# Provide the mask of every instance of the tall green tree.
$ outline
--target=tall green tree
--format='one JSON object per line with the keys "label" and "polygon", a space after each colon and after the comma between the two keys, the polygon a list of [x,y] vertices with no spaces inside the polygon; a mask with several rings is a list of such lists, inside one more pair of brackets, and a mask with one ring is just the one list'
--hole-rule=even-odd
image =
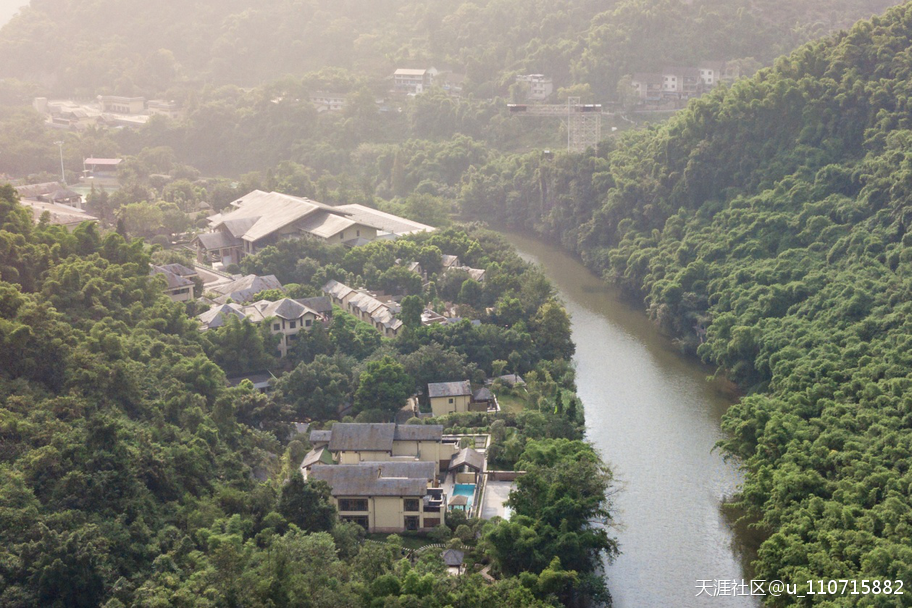
{"label": "tall green tree", "polygon": [[405,406],[407,398],[413,394],[414,381],[408,374],[403,365],[390,356],[384,355],[381,359],[369,362],[361,372],[359,376],[358,386],[354,397],[354,405],[358,411],[377,410],[387,413],[392,414]]}

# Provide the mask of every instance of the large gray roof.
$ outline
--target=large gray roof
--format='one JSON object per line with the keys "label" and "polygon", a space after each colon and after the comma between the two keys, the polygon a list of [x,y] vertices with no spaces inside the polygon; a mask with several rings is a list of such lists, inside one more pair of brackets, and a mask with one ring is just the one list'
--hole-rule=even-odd
{"label": "large gray roof", "polygon": [[472,394],[470,382],[467,380],[464,381],[435,383],[428,384],[428,393],[430,398],[470,395]]}
{"label": "large gray roof", "polygon": [[274,289],[282,289],[282,283],[273,275],[260,276],[252,274],[234,280],[228,283],[216,284],[208,287],[208,290],[221,294],[220,300],[230,298],[236,302],[246,302],[262,291]]}
{"label": "large gray roof", "polygon": [[312,444],[321,443],[327,443],[330,441],[332,434],[332,430],[313,430],[310,434],[309,439]]}
{"label": "large gray roof", "polygon": [[325,481],[331,486],[332,496],[356,496],[360,497],[381,496],[426,496],[428,479],[425,475],[426,467],[410,467],[406,465],[423,465],[430,464],[433,469],[433,463],[413,462],[415,463],[399,463],[396,474],[416,475],[418,477],[386,477],[382,475],[384,463],[365,463],[354,465],[326,465],[316,464],[312,466],[309,479]]}
{"label": "large gray roof", "polygon": [[196,269],[190,268],[181,264],[175,263],[158,266],[161,268],[168,271],[183,277],[198,276]]}
{"label": "large gray roof", "polygon": [[331,279],[323,286],[322,291],[337,299],[341,300],[349,294],[353,292],[354,290],[346,285],[333,279]]}
{"label": "large gray roof", "polygon": [[223,221],[223,225],[230,233],[234,238],[241,238],[261,217],[244,217],[246,218],[241,218]]}
{"label": "large gray roof", "polygon": [[394,438],[396,425],[392,423],[338,423],[333,425],[331,438],[329,444],[330,450],[334,452],[355,450],[364,451],[380,451],[391,452]]}
{"label": "large gray roof", "polygon": [[438,441],[442,439],[443,425],[431,425],[411,424],[409,425],[397,425],[394,437],[395,441]]}
{"label": "large gray roof", "polygon": [[319,313],[326,313],[332,311],[332,302],[330,298],[326,296],[319,296],[310,298],[296,299],[297,302]]}
{"label": "large gray roof", "polygon": [[152,265],[150,274],[164,277],[168,289],[175,289],[192,286],[194,285],[192,281],[170,270],[165,267]]}
{"label": "large gray roof", "polygon": [[392,452],[393,441],[441,441],[443,430],[443,425],[398,425],[391,423],[335,423],[330,431],[314,431],[311,435],[311,442],[328,442],[330,451],[373,451]]}
{"label": "large gray roof", "polygon": [[344,211],[336,211],[328,205],[307,199],[274,192],[267,193],[256,189],[233,203],[235,209],[209,219],[214,228],[222,224],[233,233],[243,230],[239,236],[248,241],[254,242],[311,214],[320,209],[344,215]]}
{"label": "large gray roof", "polygon": [[335,207],[335,211],[343,211],[350,219],[386,232],[398,235],[409,234],[419,232],[434,232],[434,227],[358,204],[349,204]]}
{"label": "large gray roof", "polygon": [[196,239],[200,242],[205,249],[210,250],[234,247],[239,245],[239,240],[233,238],[228,235],[221,232],[211,232],[197,235]]}
{"label": "large gray roof", "polygon": [[426,461],[383,461],[376,463],[371,463],[379,465],[380,477],[387,478],[402,478],[423,479],[427,481],[433,481],[436,476],[436,468],[434,462]]}
{"label": "large gray roof", "polygon": [[214,307],[196,317],[209,329],[219,327],[225,324],[227,317],[234,315],[242,320],[246,318],[243,310],[238,306],[234,304],[225,304]]}
{"label": "large gray roof", "polygon": [[308,312],[315,312],[296,301],[289,298],[283,298],[283,299],[273,302],[262,310],[263,317],[276,317],[291,320],[299,318]]}

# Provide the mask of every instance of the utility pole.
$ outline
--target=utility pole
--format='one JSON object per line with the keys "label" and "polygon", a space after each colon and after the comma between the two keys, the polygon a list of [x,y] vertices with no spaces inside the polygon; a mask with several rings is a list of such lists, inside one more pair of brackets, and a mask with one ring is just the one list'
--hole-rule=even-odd
{"label": "utility pole", "polygon": [[60,159],[60,163],[62,182],[64,186],[67,186],[64,167],[63,154],[62,155],[63,140],[58,141],[54,142],[59,147]]}

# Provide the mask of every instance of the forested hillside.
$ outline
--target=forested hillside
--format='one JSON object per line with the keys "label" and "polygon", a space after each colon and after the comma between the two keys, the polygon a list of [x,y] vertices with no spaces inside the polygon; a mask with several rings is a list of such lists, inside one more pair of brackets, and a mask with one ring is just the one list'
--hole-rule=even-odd
{"label": "forested hillside", "polygon": [[[468,322],[421,327],[421,298],[410,296],[419,308],[397,340],[385,340],[374,328],[337,308],[328,327],[317,324],[279,364],[269,326],[235,322],[202,333],[191,315],[199,305],[170,302],[149,270],[150,250],[140,239],[128,243],[117,232],[104,235],[89,222],[70,232],[43,219],[36,225],[10,185],[0,188],[0,605],[5,607],[186,606],[309,606],[329,608],[385,605],[542,607],[572,604],[584,597],[608,598],[600,565],[618,551],[607,529],[590,522],[608,523],[612,475],[591,446],[583,441],[584,415],[574,392],[569,321],[547,281],[491,233],[450,230],[435,233],[419,248],[412,239],[379,242],[354,250],[307,241],[287,241],[244,260],[253,268],[275,273],[305,292],[331,275],[358,284],[366,278],[384,285],[422,279],[394,262],[398,257],[419,256],[429,269],[443,247],[491,273],[484,287],[457,272],[439,284],[440,293],[458,303],[465,314],[492,305],[497,315],[476,326]],[[510,497],[513,519],[485,521],[454,511],[430,535],[463,551],[471,570],[459,578],[448,575],[439,550],[408,555],[399,536],[366,539],[362,526],[340,521],[325,482],[304,481],[298,467],[310,447],[307,435],[295,433],[291,420],[330,426],[349,405],[358,422],[387,421],[417,389],[442,378],[483,378],[508,368],[527,376],[527,407],[521,411],[460,414],[434,419],[452,432],[490,433],[489,462],[508,469],[535,462],[535,473],[524,476]],[[249,381],[229,389],[224,373],[257,371],[266,366],[282,375],[271,396],[256,391]],[[485,581],[477,571],[484,565],[497,581]]]}
{"label": "forested hillside", "polygon": [[[628,136],[592,155],[551,159],[535,155],[498,159],[470,176],[460,195],[464,212],[547,235],[582,256],[589,266],[643,300],[652,318],[690,351],[716,365],[744,388],[747,395],[727,413],[725,449],[742,460],[748,473],[740,503],[768,534],[756,565],[757,578],[803,581],[822,578],[909,579],[912,574],[912,427],[912,172],[912,77],[912,5],[906,5],[828,39],[806,45],[753,78],[700,99],[666,123]],[[877,605],[909,605],[897,596]]]}
{"label": "forested hillside", "polygon": [[79,0],[36,0],[0,34],[0,76],[36,81],[57,94],[93,95],[101,91],[152,96],[196,89],[203,82],[255,86],[289,74],[299,75],[329,66],[344,68],[380,81],[398,67],[448,67],[467,76],[469,90],[485,98],[505,91],[515,73],[543,72],[554,78],[555,86],[588,85],[598,96],[614,95],[617,78],[633,71],[712,59],[735,60],[750,57],[763,64],[803,42],[883,10],[895,0],[804,0],[797,9],[794,0],[696,0],[686,3],[679,0],[484,0],[477,2],[362,0],[293,2],[289,0],[270,0],[252,4],[243,0],[153,3],[131,0],[102,3]]}

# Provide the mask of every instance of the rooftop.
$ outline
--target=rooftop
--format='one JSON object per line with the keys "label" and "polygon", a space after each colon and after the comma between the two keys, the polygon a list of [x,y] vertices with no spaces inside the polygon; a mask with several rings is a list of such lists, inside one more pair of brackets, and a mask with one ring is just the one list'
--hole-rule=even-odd
{"label": "rooftop", "polygon": [[204,326],[209,329],[220,327],[226,324],[227,320],[231,316],[235,316],[242,320],[247,318],[241,305],[233,304],[224,304],[216,306],[205,312],[197,316],[197,317]]}
{"label": "rooftop", "polygon": [[115,166],[119,165],[123,160],[119,158],[85,158],[84,161],[84,165],[109,166]]}
{"label": "rooftop", "polygon": [[[255,190],[232,203],[235,209],[226,213],[210,217],[210,225],[217,228],[223,225],[233,233],[247,223],[242,239],[253,242],[265,237],[297,220],[301,219],[321,209],[336,213],[344,214],[344,212],[337,212],[330,206],[307,199],[274,192],[267,192]],[[233,222],[236,220],[245,220],[245,222]]]}
{"label": "rooftop", "polygon": [[438,441],[442,439],[443,425],[398,425],[391,423],[335,423],[330,431],[312,431],[310,438],[311,443],[328,443],[330,451],[392,451],[393,441]]}
{"label": "rooftop", "polygon": [[472,395],[471,386],[469,380],[464,381],[435,383],[428,384],[428,394],[430,398]]}
{"label": "rooftop", "polygon": [[427,73],[427,69],[397,69],[394,74],[401,76],[423,76]]}
{"label": "rooftop", "polygon": [[97,218],[86,213],[75,207],[47,202],[43,202],[32,200],[24,199],[19,202],[32,210],[33,220],[37,223],[44,212],[49,212],[51,223],[56,225],[73,226],[77,225],[85,221],[97,221]]}
{"label": "rooftop", "polygon": [[163,266],[159,266],[151,265],[151,275],[162,276],[165,280],[168,289],[176,289],[193,286],[193,281]]}
{"label": "rooftop", "polygon": [[466,465],[478,471],[484,470],[485,461],[485,455],[471,448],[464,448],[452,459],[449,466],[449,470],[453,470]]}
{"label": "rooftop", "polygon": [[391,423],[346,423],[333,425],[329,447],[331,451],[378,451],[391,452],[393,444],[396,424]]}
{"label": "rooftop", "polygon": [[266,290],[279,289],[283,288],[281,282],[273,275],[260,276],[251,274],[226,283],[220,283],[212,285],[206,289],[209,291],[221,294],[217,301],[226,300],[229,298],[237,302],[246,302],[250,300],[259,293]]}
{"label": "rooftop", "polygon": [[394,437],[395,441],[439,441],[442,439],[443,425],[425,425],[411,424],[409,425],[397,425]]}
{"label": "rooftop", "polygon": [[330,298],[325,296],[297,299],[296,301],[304,306],[322,314],[332,312],[332,302]]}
{"label": "rooftop", "polygon": [[339,211],[343,211],[350,219],[393,234],[400,235],[421,232],[432,232],[436,228],[424,224],[357,204],[340,205],[334,208]]}
{"label": "rooftop", "polygon": [[[395,472],[385,463],[365,463],[354,465],[332,465],[314,464],[308,478],[325,481],[331,486],[332,496],[426,496],[428,481],[426,474],[428,464],[432,470],[434,463],[410,462],[408,463],[397,463]],[[384,467],[389,474],[397,476],[384,476]]]}

